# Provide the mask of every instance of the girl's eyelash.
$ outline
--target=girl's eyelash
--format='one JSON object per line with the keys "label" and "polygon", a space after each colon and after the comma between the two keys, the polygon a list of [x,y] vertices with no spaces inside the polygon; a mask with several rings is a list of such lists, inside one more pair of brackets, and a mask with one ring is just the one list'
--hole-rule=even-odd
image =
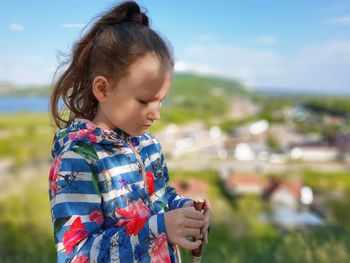
{"label": "girl's eyelash", "polygon": [[142,104],[147,104],[148,102],[147,101],[139,100],[138,101]]}

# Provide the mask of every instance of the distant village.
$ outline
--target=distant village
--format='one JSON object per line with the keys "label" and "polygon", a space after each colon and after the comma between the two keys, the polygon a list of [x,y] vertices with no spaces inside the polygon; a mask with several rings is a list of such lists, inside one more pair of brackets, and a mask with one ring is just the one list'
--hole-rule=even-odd
{"label": "distant village", "polygon": [[[294,108],[287,108],[277,113],[283,117],[286,123],[272,124],[263,119],[248,123],[225,132],[218,126],[206,127],[202,122],[194,122],[184,126],[169,125],[157,135],[168,161],[175,168],[182,167],[193,169],[214,168],[220,172],[220,180],[226,193],[234,198],[242,195],[251,194],[259,195],[264,201],[268,202],[275,208],[273,216],[268,218],[284,228],[296,227],[307,225],[323,225],[322,217],[326,216],[322,208],[318,209],[317,214],[307,209],[311,206],[317,207],[317,197],[309,186],[305,185],[297,175],[286,179],[273,177],[262,176],[267,173],[287,173],[291,171],[296,175],[298,167],[302,168],[309,167],[313,169],[339,169],[346,170],[350,169],[350,133],[343,132],[336,134],[335,139],[332,143],[326,141],[318,134],[305,134],[297,131],[294,126],[294,120],[309,122],[314,116],[304,108],[299,106]],[[181,194],[195,198],[207,196],[208,186],[199,180],[185,181],[175,181],[176,187]],[[231,117],[238,119],[247,117],[258,113],[259,107],[249,100],[236,100],[232,102]],[[328,115],[316,116],[325,124],[333,124],[342,125],[350,120],[341,117]],[[279,147],[271,147],[271,139]],[[261,215],[266,220],[267,216]]]}

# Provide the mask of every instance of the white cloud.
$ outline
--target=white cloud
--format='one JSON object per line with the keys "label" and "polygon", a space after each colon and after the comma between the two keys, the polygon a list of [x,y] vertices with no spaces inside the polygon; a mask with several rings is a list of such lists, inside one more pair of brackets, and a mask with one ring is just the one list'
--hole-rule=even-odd
{"label": "white cloud", "polygon": [[268,79],[273,78],[281,73],[282,68],[280,67],[281,61],[280,63],[281,58],[276,54],[270,51],[262,50],[257,50],[242,48],[237,46],[217,45],[195,45],[188,48],[185,52],[183,61],[191,71],[198,72],[204,72],[238,79],[252,85],[258,83],[263,79]]}
{"label": "white cloud", "polygon": [[334,42],[325,43],[306,47],[290,55],[286,55],[273,51],[268,51],[260,49],[250,49],[232,45],[194,45],[188,48],[179,59],[182,70],[197,72],[204,72],[227,77],[237,79],[251,86],[299,87],[308,87],[312,89],[348,89],[350,86],[350,74],[348,73],[350,69],[350,42]]}
{"label": "white cloud", "polygon": [[257,38],[257,42],[260,44],[267,45],[273,45],[277,43],[277,39],[275,37],[267,35],[263,35],[265,36],[261,36]]}
{"label": "white cloud", "polygon": [[174,66],[175,71],[179,72],[183,72],[188,70],[188,66],[186,65],[187,64],[181,61],[177,61]]}
{"label": "white cloud", "polygon": [[345,25],[350,25],[350,16],[346,16],[342,17],[339,17],[328,20],[328,22],[332,24]]}
{"label": "white cloud", "polygon": [[18,32],[24,31],[25,29],[26,28],[22,25],[17,23],[11,23],[9,26],[10,30]]}
{"label": "white cloud", "polygon": [[74,28],[81,29],[85,27],[87,25],[85,24],[81,24],[77,23],[75,24],[66,24],[62,25],[62,27],[67,28]]}

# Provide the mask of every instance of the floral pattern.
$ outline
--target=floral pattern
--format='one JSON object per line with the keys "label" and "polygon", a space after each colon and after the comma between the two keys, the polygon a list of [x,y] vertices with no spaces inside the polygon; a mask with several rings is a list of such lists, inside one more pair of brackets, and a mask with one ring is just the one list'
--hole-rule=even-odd
{"label": "floral pattern", "polygon": [[148,189],[148,193],[150,196],[154,194],[155,192],[155,186],[154,177],[152,171],[148,171],[146,174],[146,182]]}
{"label": "floral pattern", "polygon": [[118,221],[118,226],[125,226],[125,224],[127,228],[126,232],[129,236],[132,235],[137,235],[150,217],[151,216],[150,211],[146,205],[144,204],[142,200],[138,200],[130,203],[127,208],[123,209],[116,209],[116,213],[125,218],[126,219],[120,219],[119,223]]}
{"label": "floral pattern", "polygon": [[170,259],[167,246],[168,246],[166,234],[165,233],[161,233],[163,234],[158,235],[156,239],[153,243],[150,249],[149,248],[149,253],[151,257],[151,263],[169,263],[171,262]]}
{"label": "floral pattern", "polygon": [[89,220],[98,224],[103,224],[104,222],[104,217],[101,210],[96,210],[92,212],[91,212],[89,216]]}
{"label": "floral pattern", "polygon": [[76,139],[80,139],[86,137],[87,137],[90,142],[95,143],[97,142],[97,138],[98,138],[93,132],[96,128],[97,127],[89,123],[87,123],[86,126],[87,129],[85,130],[81,130],[74,132],[69,135],[69,139],[72,141]]}
{"label": "floral pattern", "polygon": [[61,159],[58,155],[54,160],[51,166],[49,174],[50,190],[51,196],[54,197],[55,195],[55,190],[58,177],[59,176],[59,172],[61,164]]}
{"label": "floral pattern", "polygon": [[89,258],[85,256],[79,256],[71,263],[89,263]]}
{"label": "floral pattern", "polygon": [[87,233],[85,229],[83,224],[81,222],[81,218],[77,217],[74,221],[72,225],[70,227],[65,233],[63,237],[63,244],[66,251],[66,254],[70,254],[75,245],[87,237]]}

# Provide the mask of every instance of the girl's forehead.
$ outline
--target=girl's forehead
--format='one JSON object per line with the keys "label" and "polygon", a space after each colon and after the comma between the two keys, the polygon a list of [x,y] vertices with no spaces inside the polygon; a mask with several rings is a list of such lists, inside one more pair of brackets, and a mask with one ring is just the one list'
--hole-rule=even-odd
{"label": "girl's forehead", "polygon": [[162,63],[156,56],[152,55],[147,55],[137,60],[134,64],[130,66],[129,70],[128,79],[132,87],[134,87],[136,92],[145,93],[156,93],[159,91],[167,90],[171,86],[172,80],[172,68],[168,65],[166,63]]}

